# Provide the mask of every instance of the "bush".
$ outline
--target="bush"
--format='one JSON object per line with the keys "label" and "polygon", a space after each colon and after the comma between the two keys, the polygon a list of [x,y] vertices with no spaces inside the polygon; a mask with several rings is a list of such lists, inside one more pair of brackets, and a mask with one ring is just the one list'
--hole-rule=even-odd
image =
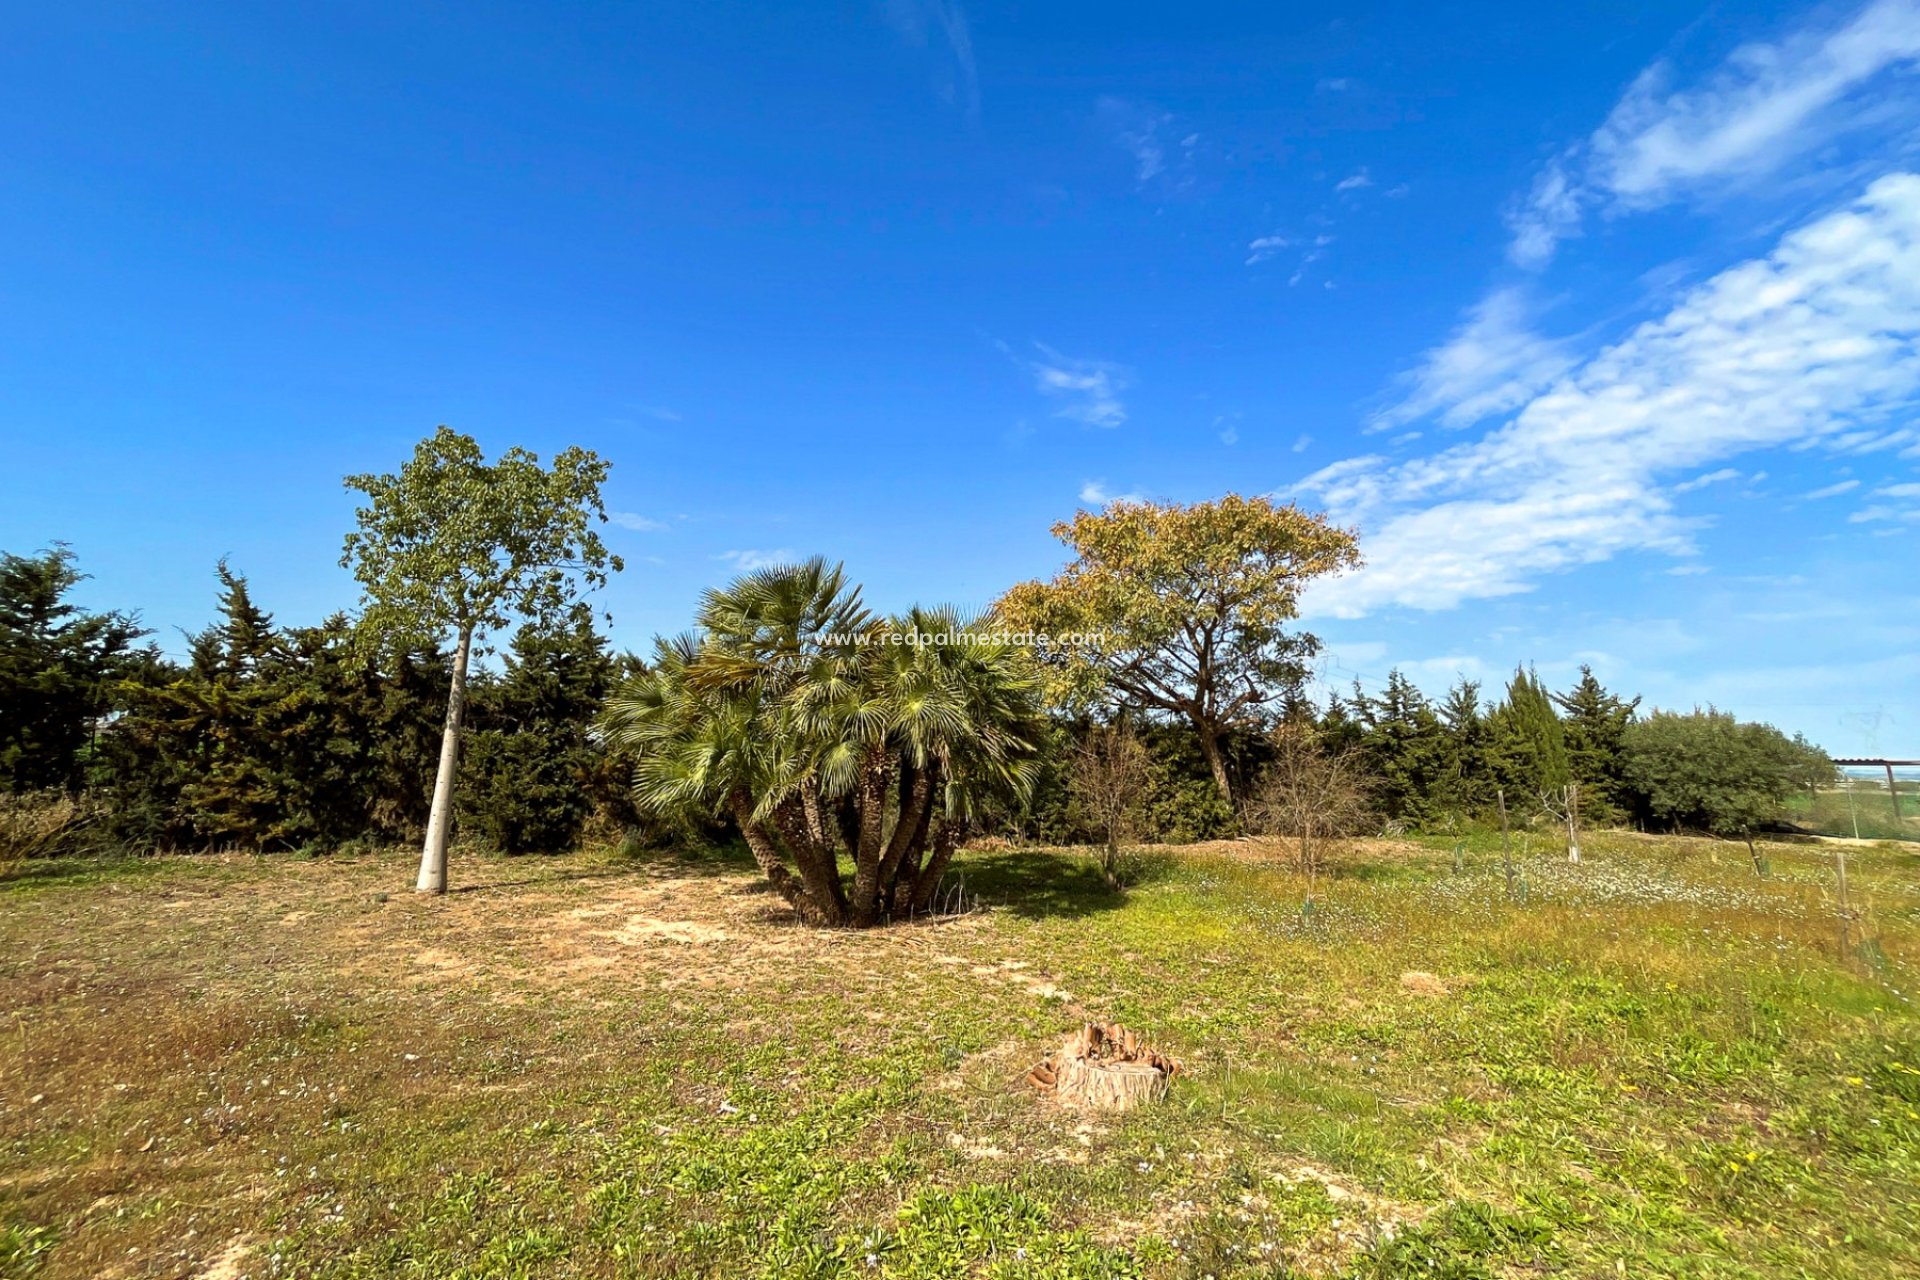
{"label": "bush", "polygon": [[1771,725],[1738,722],[1731,714],[1711,709],[1684,714],[1658,712],[1626,728],[1624,774],[1641,817],[1656,826],[1693,829],[1724,837],[1747,836],[1781,815],[1786,797],[1818,780],[1833,778],[1834,767],[1825,753],[1800,739],[1790,739]]}
{"label": "bush", "polygon": [[70,796],[48,792],[13,794],[0,792],[0,879],[15,874],[29,858],[49,856],[69,849],[90,815],[86,808]]}

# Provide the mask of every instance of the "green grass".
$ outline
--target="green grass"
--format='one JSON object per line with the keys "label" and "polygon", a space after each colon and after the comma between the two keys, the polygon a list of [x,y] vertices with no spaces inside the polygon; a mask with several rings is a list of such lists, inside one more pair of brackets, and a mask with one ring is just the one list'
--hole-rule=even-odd
{"label": "green grass", "polygon": [[[1534,841],[1521,902],[1509,896],[1494,837],[1419,843],[1370,842],[1340,858],[1306,915],[1301,881],[1257,850],[1143,856],[1125,895],[1107,891],[1087,858],[975,850],[960,865],[978,913],[866,934],[813,934],[783,921],[737,856],[707,849],[670,857],[463,858],[446,900],[415,898],[404,851],[346,862],[243,857],[34,864],[0,900],[0,1276],[195,1276],[224,1258],[232,1277],[771,1277],[1772,1276],[1920,1274],[1920,1024],[1911,1001],[1920,955],[1920,860],[1899,845],[1848,848],[1858,920],[1842,949],[1827,846],[1768,845],[1769,877],[1755,877],[1742,846],[1601,834],[1574,868]],[[1035,1097],[1019,1080],[1044,1049],[1087,1016],[1139,1026],[1187,1066],[1165,1103],[1120,1118],[1080,1114]],[[1445,994],[1417,994],[1406,972],[1437,974]]]}
{"label": "green grass", "polygon": [[1896,823],[1892,800],[1884,790],[1823,791],[1811,796],[1801,793],[1789,797],[1786,807],[1790,820],[1804,828],[1832,836],[1887,840],[1920,841],[1920,784],[1901,778],[1899,785],[1900,820]]}

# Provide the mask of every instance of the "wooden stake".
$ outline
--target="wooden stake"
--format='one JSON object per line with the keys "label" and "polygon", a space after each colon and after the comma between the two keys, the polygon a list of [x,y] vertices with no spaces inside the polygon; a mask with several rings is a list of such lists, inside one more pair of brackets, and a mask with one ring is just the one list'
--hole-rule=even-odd
{"label": "wooden stake", "polygon": [[1841,949],[1843,962],[1849,960],[1852,954],[1851,931],[1852,915],[1846,865],[1846,854],[1844,846],[1836,846],[1835,856],[1841,925]]}
{"label": "wooden stake", "polygon": [[1496,791],[1502,827],[1502,859],[1507,885],[1508,894],[1511,898],[1514,888],[1515,870],[1511,855],[1509,818],[1504,799],[1504,789],[1500,788]]}

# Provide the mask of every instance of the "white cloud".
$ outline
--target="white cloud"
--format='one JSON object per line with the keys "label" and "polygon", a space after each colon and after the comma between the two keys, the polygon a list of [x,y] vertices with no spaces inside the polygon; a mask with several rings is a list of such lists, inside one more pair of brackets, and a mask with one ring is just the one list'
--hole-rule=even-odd
{"label": "white cloud", "polygon": [[1879,488],[1874,491],[1875,496],[1899,498],[1920,498],[1920,483],[1900,483]]}
{"label": "white cloud", "polygon": [[1249,254],[1245,264],[1250,266],[1268,260],[1281,250],[1290,247],[1294,241],[1283,235],[1275,234],[1254,239],[1249,245]]}
{"label": "white cloud", "polygon": [[1346,91],[1352,86],[1353,82],[1350,78],[1342,77],[1330,77],[1320,79],[1316,85],[1316,90],[1322,92],[1339,92]]}
{"label": "white cloud", "polygon": [[1090,480],[1083,484],[1079,494],[1079,500],[1084,503],[1096,506],[1104,506],[1115,502],[1138,503],[1145,500],[1142,494],[1135,492],[1115,494],[1109,492],[1105,487],[1105,482],[1100,480]]}
{"label": "white cloud", "polygon": [[1884,437],[1884,417],[1920,394],[1920,176],[1902,173],[1881,178],[1859,200],[1790,233],[1768,256],[1740,264],[1693,288],[1663,317],[1645,323],[1531,396],[1505,426],[1433,456],[1396,464],[1378,457],[1353,458],[1324,469],[1295,488],[1325,502],[1339,519],[1361,524],[1368,567],[1316,590],[1315,610],[1351,617],[1391,604],[1432,610],[1528,590],[1538,576],[1635,550],[1689,551],[1692,523],[1674,514],[1666,478],[1752,450],[1785,446],[1835,447],[1862,430]]}
{"label": "white cloud", "polygon": [[1846,479],[1810,492],[1805,495],[1806,500],[1818,500],[1836,496],[1849,492],[1859,487],[1861,483],[1858,479]]}
{"label": "white cloud", "polygon": [[1514,286],[1491,292],[1447,340],[1425,354],[1418,367],[1401,379],[1402,399],[1370,418],[1368,430],[1385,430],[1436,413],[1443,425],[1458,428],[1515,408],[1570,368],[1574,359],[1562,342],[1544,337],[1533,329],[1527,294]]}
{"label": "white cloud", "polygon": [[1095,108],[1103,125],[1109,130],[1114,142],[1132,157],[1136,182],[1142,187],[1152,186],[1166,192],[1182,191],[1193,185],[1193,155],[1201,139],[1199,133],[1178,131],[1176,117],[1151,105],[1110,96],[1099,98]]}
{"label": "white cloud", "polygon": [[1508,224],[1513,236],[1509,249],[1509,258],[1517,265],[1531,269],[1545,265],[1552,257],[1559,241],[1575,233],[1581,220],[1581,193],[1569,178],[1564,160],[1556,160],[1548,165],[1536,178],[1529,196],[1508,214]]}
{"label": "white cloud", "polygon": [[[1521,266],[1538,267],[1550,259],[1558,242],[1576,233],[1585,212],[1596,208],[1609,212],[1644,210],[1770,174],[1871,118],[1884,119],[1889,111],[1918,115],[1912,91],[1878,87],[1882,74],[1903,72],[1920,57],[1920,0],[1875,0],[1840,24],[1811,24],[1775,42],[1743,45],[1695,87],[1676,88],[1674,68],[1662,61],[1642,72],[1591,137],[1550,164],[1509,220],[1514,234],[1509,256]],[[1844,109],[1856,98],[1869,109]]]}
{"label": "white cloud", "polygon": [[1372,186],[1373,182],[1364,165],[1354,173],[1338,182],[1334,187],[1335,193],[1342,193],[1366,188]]}
{"label": "white cloud", "polygon": [[1739,470],[1731,468],[1722,468],[1674,485],[1673,493],[1690,493],[1720,483],[1741,478],[1742,474]]}
{"label": "white cloud", "polygon": [[642,406],[641,412],[660,421],[676,423],[682,421],[682,414],[670,408],[662,406]]}
{"label": "white cloud", "polygon": [[660,532],[670,527],[667,523],[644,516],[637,513],[616,511],[607,514],[610,522],[622,528],[638,532]]}
{"label": "white cloud", "polygon": [[797,563],[797,557],[792,550],[785,548],[767,550],[753,549],[730,550],[716,555],[714,559],[730,563],[736,571],[743,573]]}
{"label": "white cloud", "polygon": [[1302,433],[1296,438],[1291,447],[1291,451],[1297,454],[1305,452],[1313,442],[1313,438],[1310,434]]}
{"label": "white cloud", "polygon": [[1127,417],[1121,394],[1130,383],[1130,373],[1123,366],[1109,362],[1068,357],[1042,344],[1035,344],[1044,359],[1025,362],[1042,393],[1065,402],[1055,415],[1096,427],[1111,428],[1121,425]]}

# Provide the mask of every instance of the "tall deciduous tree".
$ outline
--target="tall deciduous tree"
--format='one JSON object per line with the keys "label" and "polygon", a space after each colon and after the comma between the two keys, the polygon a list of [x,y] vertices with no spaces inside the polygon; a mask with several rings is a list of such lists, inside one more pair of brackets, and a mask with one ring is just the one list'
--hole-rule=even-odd
{"label": "tall deciduous tree", "polygon": [[453,664],[439,761],[416,889],[443,893],[469,663],[476,641],[506,626],[512,616],[544,620],[562,614],[584,590],[602,586],[623,562],[608,553],[592,525],[607,520],[600,492],[610,466],[591,451],[571,446],[543,467],[535,453],[513,447],[489,464],[474,439],[443,426],[420,444],[398,474],[349,476],[344,483],[369,499],[356,513],[357,529],[346,536],[341,564],[351,568],[363,589],[362,629],[371,637],[414,641],[453,639]]}
{"label": "tall deciduous tree", "polygon": [[1079,704],[1115,699],[1154,712],[1185,718],[1194,726],[1219,794],[1230,803],[1235,795],[1221,741],[1226,732],[1301,679],[1318,643],[1313,636],[1286,626],[1297,618],[1300,591],[1309,581],[1359,564],[1354,534],[1296,506],[1230,494],[1218,500],[1187,505],[1120,501],[1097,513],[1084,511],[1051,530],[1076,556],[1054,580],[1019,584],[996,607],[1006,625],[1047,637],[1038,647],[1055,679],[1055,699]]}

